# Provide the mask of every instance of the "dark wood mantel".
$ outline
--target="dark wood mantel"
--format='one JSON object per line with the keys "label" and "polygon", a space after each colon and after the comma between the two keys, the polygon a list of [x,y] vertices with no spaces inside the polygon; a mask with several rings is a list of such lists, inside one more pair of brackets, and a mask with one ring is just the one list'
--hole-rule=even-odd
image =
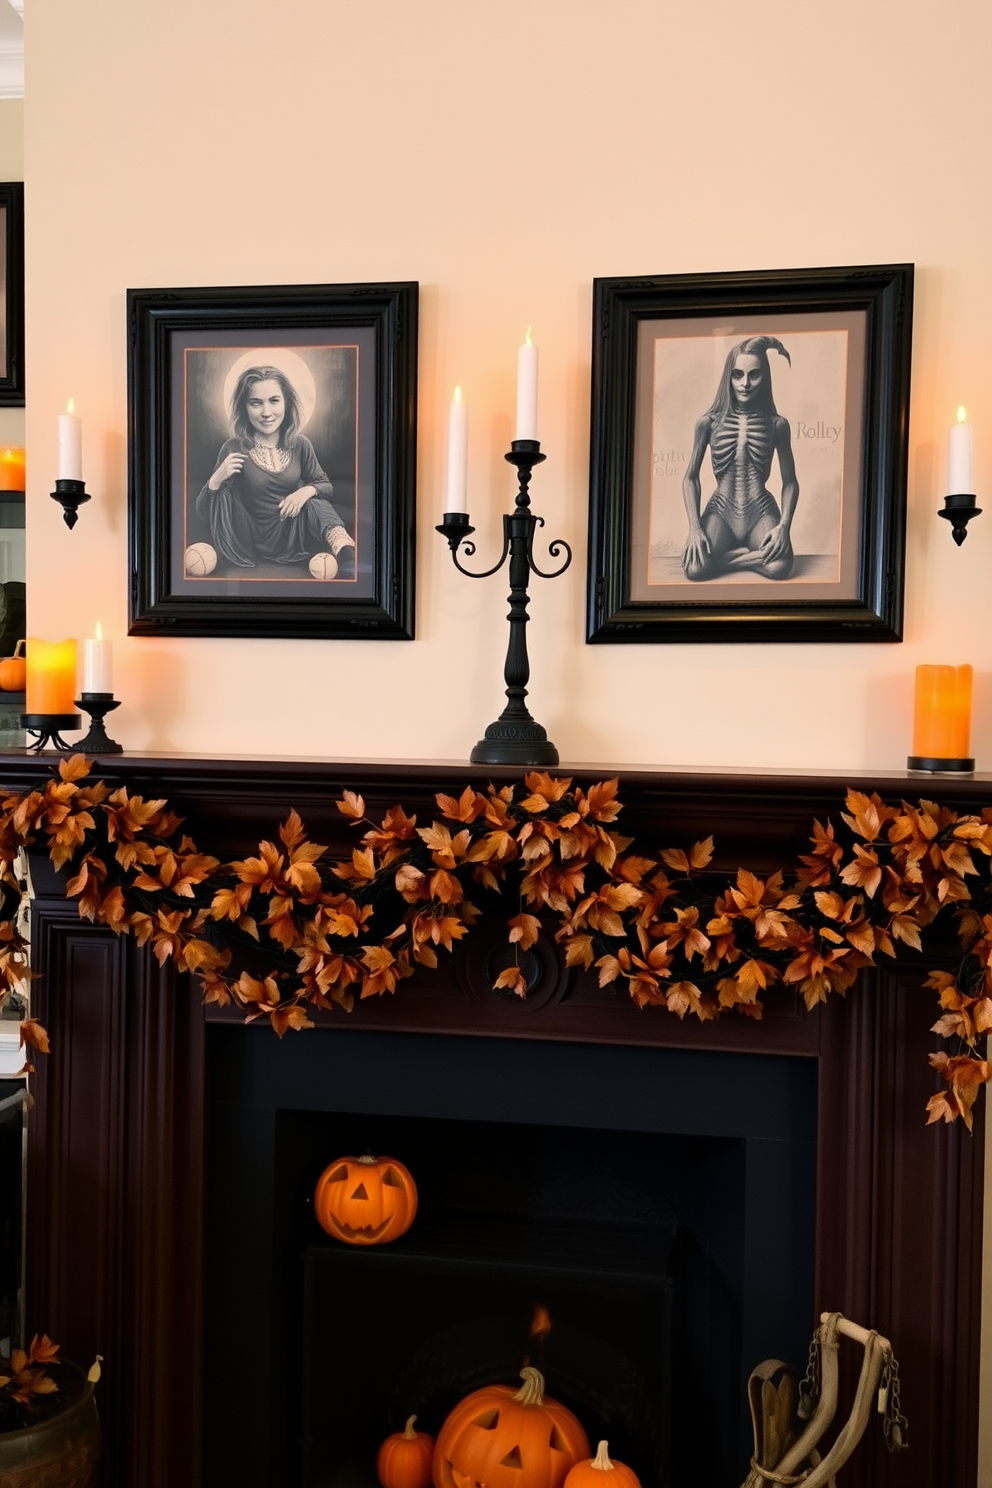
{"label": "dark wood mantel", "polygon": [[[129,942],[82,921],[44,861],[35,864],[34,1010],[51,1032],[55,1052],[40,1064],[30,1133],[28,1318],[81,1358],[106,1355],[100,1402],[107,1436],[105,1483],[113,1488],[161,1488],[199,1484],[202,1184],[206,1022],[195,990]],[[466,957],[430,979],[420,976],[389,1000],[330,1018],[331,1025],[776,1052],[819,1061],[817,1306],[836,1308],[892,1337],[902,1365],[902,1404],[910,1419],[912,1451],[890,1463],[875,1432],[846,1473],[847,1488],[973,1488],[976,1482],[983,1134],[923,1126],[925,1101],[935,1086],[926,1059],[934,1044],[932,995],[921,987],[927,968],[953,952],[939,947],[881,966],[850,996],[809,1017],[784,998],[761,1024],[734,1018],[712,1027],[683,1024],[661,1011],[639,1012],[626,1000],[581,982],[535,1006],[488,1004],[473,993]],[[203,850],[232,855],[249,850],[296,806],[314,838],[343,851],[354,838],[333,804],[344,787],[363,793],[372,817],[396,801],[428,818],[435,792],[522,774],[458,764],[133,755],[94,761],[95,773],[147,796],[167,796]],[[587,783],[619,772],[623,830],[646,844],[681,846],[713,831],[720,867],[787,868],[806,847],[812,819],[839,814],[848,785],[895,800],[923,795],[968,810],[992,804],[992,775],[959,780],[887,775],[619,771],[577,764],[560,769]],[[23,789],[51,770],[52,758],[0,754],[0,786]]]}

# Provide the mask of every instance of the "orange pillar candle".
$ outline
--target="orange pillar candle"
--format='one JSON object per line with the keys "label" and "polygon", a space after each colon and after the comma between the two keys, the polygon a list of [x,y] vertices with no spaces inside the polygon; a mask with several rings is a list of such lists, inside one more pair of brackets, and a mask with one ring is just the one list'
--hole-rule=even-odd
{"label": "orange pillar candle", "polygon": [[930,769],[974,770],[974,760],[969,758],[970,742],[973,670],[970,665],[919,665],[916,670],[913,751],[909,768]]}
{"label": "orange pillar candle", "polygon": [[0,491],[25,492],[25,449],[18,447],[2,447],[0,451]]}
{"label": "orange pillar candle", "polygon": [[26,714],[75,714],[76,678],[76,640],[50,642],[29,636],[27,644]]}

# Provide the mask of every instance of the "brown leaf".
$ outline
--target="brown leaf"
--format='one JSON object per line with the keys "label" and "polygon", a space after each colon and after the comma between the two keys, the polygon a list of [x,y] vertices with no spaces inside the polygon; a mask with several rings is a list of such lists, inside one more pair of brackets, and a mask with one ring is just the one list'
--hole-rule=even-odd
{"label": "brown leaf", "polygon": [[365,815],[365,803],[363,797],[346,788],[342,795],[342,799],[336,803],[339,812],[350,819],[357,821],[364,819]]}
{"label": "brown leaf", "polygon": [[512,917],[508,922],[509,928],[509,939],[511,943],[520,943],[522,950],[528,950],[539,940],[541,929],[541,922],[537,917],[524,913]]}
{"label": "brown leaf", "polygon": [[519,997],[524,998],[527,992],[526,981],[519,969],[515,966],[510,966],[500,973],[494,981],[494,989],[506,988],[516,993]]}
{"label": "brown leaf", "polygon": [[20,1047],[30,1047],[39,1052],[46,1054],[50,1052],[49,1038],[46,1030],[35,1018],[29,1018],[20,1023]]}

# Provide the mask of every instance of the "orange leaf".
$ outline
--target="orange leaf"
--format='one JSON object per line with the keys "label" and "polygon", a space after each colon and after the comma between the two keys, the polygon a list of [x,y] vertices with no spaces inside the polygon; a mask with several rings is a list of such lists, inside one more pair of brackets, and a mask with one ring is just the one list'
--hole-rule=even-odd
{"label": "orange leaf", "polygon": [[20,1044],[22,1048],[28,1046],[42,1053],[50,1053],[49,1039],[46,1030],[37,1020],[30,1018],[20,1023]]}
{"label": "orange leaf", "polygon": [[336,803],[339,811],[343,815],[357,821],[365,818],[365,803],[363,797],[350,790],[346,789],[343,793],[343,798]]}

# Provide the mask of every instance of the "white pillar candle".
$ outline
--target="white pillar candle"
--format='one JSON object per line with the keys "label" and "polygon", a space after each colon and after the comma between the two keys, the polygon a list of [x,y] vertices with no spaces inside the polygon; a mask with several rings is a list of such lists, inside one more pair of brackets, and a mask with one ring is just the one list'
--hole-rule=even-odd
{"label": "white pillar candle", "polygon": [[532,344],[529,329],[526,340],[519,348],[518,357],[516,430],[515,439],[537,440],[538,360],[538,348]]}
{"label": "white pillar candle", "polygon": [[467,513],[467,409],[463,400],[460,387],[456,387],[450,409],[447,484],[444,513]]}
{"label": "white pillar candle", "polygon": [[67,413],[59,415],[58,426],[58,442],[59,446],[58,479],[82,480],[81,441],[81,419],[73,414],[74,402],[70,398]]}
{"label": "white pillar candle", "polygon": [[82,660],[82,692],[87,693],[112,693],[112,642],[102,638],[101,626],[97,622],[97,637],[84,640]]}
{"label": "white pillar candle", "polygon": [[973,426],[966,421],[966,410],[962,407],[958,408],[958,423],[951,428],[949,439],[949,453],[947,494],[970,494],[974,493],[973,474]]}

